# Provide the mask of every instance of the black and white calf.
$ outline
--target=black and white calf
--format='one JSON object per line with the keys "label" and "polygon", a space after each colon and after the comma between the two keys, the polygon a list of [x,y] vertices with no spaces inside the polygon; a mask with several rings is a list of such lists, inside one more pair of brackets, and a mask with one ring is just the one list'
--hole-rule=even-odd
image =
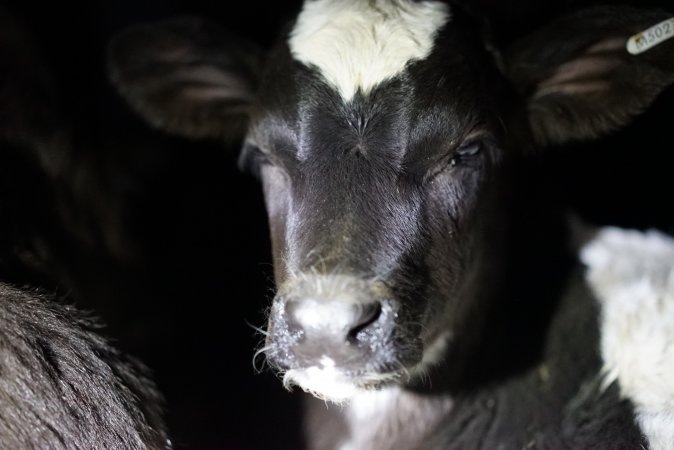
{"label": "black and white calf", "polygon": [[329,410],[314,400],[307,417],[309,447],[351,449],[637,448],[647,443],[634,421],[630,403],[621,399],[617,386],[602,388],[596,307],[580,276],[559,261],[551,234],[540,239],[519,227],[516,182],[508,176],[515,161],[533,148],[598,137],[626,124],[674,80],[674,44],[671,20],[659,26],[657,34],[647,30],[670,17],[669,13],[621,7],[593,8],[562,17],[501,52],[483,38],[480,25],[457,6],[437,1],[308,0],[272,50],[264,53],[206,22],[189,18],[133,28],[117,37],[110,49],[111,78],[122,94],[154,126],[192,138],[243,138],[242,163],[262,179],[270,223],[278,292],[270,311],[266,356],[282,374],[285,386],[295,385],[321,399],[344,404]]}

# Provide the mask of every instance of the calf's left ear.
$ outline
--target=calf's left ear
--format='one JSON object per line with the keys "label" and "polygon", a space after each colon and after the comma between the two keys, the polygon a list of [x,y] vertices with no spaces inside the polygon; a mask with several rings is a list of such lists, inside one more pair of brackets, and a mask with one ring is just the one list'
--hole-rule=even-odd
{"label": "calf's left ear", "polygon": [[506,73],[525,99],[529,121],[534,139],[538,145],[561,144],[569,141],[592,139],[620,128],[650,105],[665,88],[674,81],[674,39],[663,39],[674,36],[674,19],[668,20],[674,15],[659,11],[651,11],[622,6],[618,7],[595,7],[563,17],[515,43],[505,54]]}
{"label": "calf's left ear", "polygon": [[257,79],[261,64],[261,51],[253,44],[231,35],[217,25],[198,18],[181,18],[144,25],[139,25],[123,31],[112,39],[108,51],[108,67],[110,79],[119,92],[140,115],[153,126],[168,132],[190,138],[218,138],[226,140],[234,140],[242,137],[256,89]]}

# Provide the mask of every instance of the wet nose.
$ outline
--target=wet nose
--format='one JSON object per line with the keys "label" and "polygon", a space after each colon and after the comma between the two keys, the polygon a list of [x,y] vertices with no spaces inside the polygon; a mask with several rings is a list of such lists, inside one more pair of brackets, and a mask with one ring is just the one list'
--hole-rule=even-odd
{"label": "wet nose", "polygon": [[367,333],[369,328],[374,326],[382,311],[382,304],[377,300],[353,302],[312,298],[288,300],[285,309],[288,322],[290,327],[301,330],[308,336],[319,336],[323,338],[327,338],[336,343],[345,342],[357,342],[362,335]]}

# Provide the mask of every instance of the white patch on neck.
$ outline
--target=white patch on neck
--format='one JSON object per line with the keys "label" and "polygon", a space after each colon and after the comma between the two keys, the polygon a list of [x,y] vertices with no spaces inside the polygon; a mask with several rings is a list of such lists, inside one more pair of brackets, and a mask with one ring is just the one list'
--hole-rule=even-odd
{"label": "white patch on neck", "polygon": [[365,95],[378,84],[402,72],[408,62],[423,59],[430,54],[437,31],[447,23],[450,17],[449,6],[437,1],[426,1],[414,3],[409,0],[307,0],[290,35],[289,44],[292,55],[300,62],[317,67],[324,78],[336,88],[345,101],[349,101],[359,89]]}
{"label": "white patch on neck", "polygon": [[350,430],[348,438],[338,446],[339,450],[355,450],[374,448],[377,443],[379,448],[413,448],[426,436],[434,430],[439,420],[447,415],[452,408],[454,403],[451,397],[442,394],[434,395],[426,395],[407,391],[398,386],[391,386],[379,390],[360,393],[356,395],[344,410],[346,420]]}
{"label": "white patch on neck", "polygon": [[387,411],[395,409],[398,399],[401,394],[401,388],[397,386],[391,386],[380,390],[365,392],[354,397],[348,407],[349,415],[349,420],[355,423],[362,423],[365,421],[370,421],[374,418],[381,415]]}
{"label": "white patch on neck", "polygon": [[601,332],[601,347],[607,384],[617,380],[620,386],[622,394],[634,403],[638,422],[652,450],[674,449],[674,239],[664,234],[654,231],[644,233],[614,228],[604,228],[581,251],[581,259],[588,267],[587,280],[598,298],[601,308],[600,328]]}

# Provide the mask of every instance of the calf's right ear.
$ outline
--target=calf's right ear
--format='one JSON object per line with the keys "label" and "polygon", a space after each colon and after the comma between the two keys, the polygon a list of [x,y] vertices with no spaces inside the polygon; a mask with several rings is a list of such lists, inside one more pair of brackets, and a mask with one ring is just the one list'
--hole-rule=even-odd
{"label": "calf's right ear", "polygon": [[244,134],[251,105],[254,98],[261,64],[261,51],[253,44],[232,36],[216,25],[199,18],[182,18],[133,27],[123,31],[112,39],[108,51],[108,67],[110,79],[119,92],[135,110],[151,125],[167,132],[190,138],[212,138],[228,140],[240,139]]}

